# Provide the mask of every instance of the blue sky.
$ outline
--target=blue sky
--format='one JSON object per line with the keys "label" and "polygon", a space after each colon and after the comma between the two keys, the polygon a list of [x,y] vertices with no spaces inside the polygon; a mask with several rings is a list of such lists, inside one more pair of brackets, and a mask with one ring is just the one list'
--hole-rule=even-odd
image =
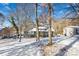
{"label": "blue sky", "polygon": [[[0,14],[1,12],[4,16],[8,16],[10,12],[10,9],[14,11],[15,11],[16,7],[16,4],[12,3],[11,4],[7,3],[0,3]],[[6,27],[10,26],[11,25],[7,19],[5,20],[7,21],[5,21],[3,26]]]}
{"label": "blue sky", "polygon": [[[59,18],[63,17],[64,13],[69,9],[67,8],[71,9],[69,4],[66,4],[62,3],[64,4],[60,3],[55,3],[54,5],[53,3],[54,12],[54,16],[52,16],[56,19],[60,19]],[[11,10],[15,12],[16,8],[16,4],[14,3],[0,3],[0,13],[5,14],[3,15],[8,16],[10,12],[9,10],[11,9]],[[41,7],[38,7],[38,15],[41,15],[42,11],[43,12]],[[7,21],[5,21],[4,26],[10,26],[11,24]],[[45,12],[47,12],[47,9],[45,9]],[[35,19],[34,15],[33,17],[32,15],[33,19]]]}

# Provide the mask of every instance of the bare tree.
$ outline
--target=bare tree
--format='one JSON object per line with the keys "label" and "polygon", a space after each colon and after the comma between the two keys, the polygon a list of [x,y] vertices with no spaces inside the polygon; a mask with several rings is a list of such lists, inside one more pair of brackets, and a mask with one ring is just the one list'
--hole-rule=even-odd
{"label": "bare tree", "polygon": [[[51,33],[52,22],[51,24],[52,20],[51,22],[52,18],[51,16],[52,16],[53,7],[51,3],[46,4],[44,3],[43,2],[42,6],[45,10],[46,6],[48,9],[48,19],[47,17],[48,23],[48,28],[49,26],[48,34],[49,38],[48,41],[48,45],[52,45],[52,31]],[[44,12],[44,11],[43,10],[43,12]]]}
{"label": "bare tree", "polygon": [[21,34],[25,31],[23,30],[28,31],[28,28],[29,30],[32,26],[33,25],[31,16],[35,15],[34,14],[34,8],[33,4],[29,4],[23,3],[20,4],[21,3],[17,4],[17,10],[16,8],[17,14],[18,25],[19,29],[20,39],[19,41],[21,42]]}
{"label": "bare tree", "polygon": [[49,30],[48,34],[49,36],[49,40],[48,45],[52,45],[52,41],[51,30],[51,18],[52,8],[50,3],[48,3],[48,18],[49,26]]}
{"label": "bare tree", "polygon": [[37,34],[37,39],[35,40],[39,40],[39,27],[38,22],[38,18],[37,14],[38,16],[37,12],[38,4],[36,2],[35,6],[36,6],[35,10],[36,16],[36,29],[37,33],[36,36]]}
{"label": "bare tree", "polygon": [[15,29],[16,31],[16,33],[19,37],[19,30],[17,24],[15,22],[15,18],[12,16],[9,17],[11,18],[7,20],[12,24],[12,25]]}

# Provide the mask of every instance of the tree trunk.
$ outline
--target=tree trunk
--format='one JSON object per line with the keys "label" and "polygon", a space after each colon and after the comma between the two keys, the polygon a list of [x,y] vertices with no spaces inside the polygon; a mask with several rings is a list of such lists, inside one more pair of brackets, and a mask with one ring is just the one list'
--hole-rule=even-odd
{"label": "tree trunk", "polygon": [[16,32],[16,33],[19,39],[19,30],[17,26],[15,26]]}
{"label": "tree trunk", "polygon": [[48,34],[49,36],[48,45],[52,45],[52,39],[51,32],[52,34],[51,29],[51,4],[48,4],[48,18],[49,26],[49,30]]}
{"label": "tree trunk", "polygon": [[39,28],[37,27],[39,27],[37,15],[37,8],[38,4],[36,2],[36,35],[37,37],[36,41],[40,40],[39,39]]}
{"label": "tree trunk", "polygon": [[20,27],[19,28],[19,41],[20,43],[22,39],[21,34],[22,30],[22,26]]}
{"label": "tree trunk", "polygon": [[19,42],[21,42],[21,32],[19,35]]}
{"label": "tree trunk", "polygon": [[37,34],[37,38],[36,41],[40,40],[39,39],[39,30],[38,26],[39,28],[38,21],[36,21],[36,29],[37,33],[35,34]]}

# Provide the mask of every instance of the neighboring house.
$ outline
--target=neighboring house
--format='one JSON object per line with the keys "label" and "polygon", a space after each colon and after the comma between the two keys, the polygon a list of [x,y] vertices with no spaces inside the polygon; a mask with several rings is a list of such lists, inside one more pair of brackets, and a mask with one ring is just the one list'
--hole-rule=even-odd
{"label": "neighboring house", "polygon": [[9,28],[10,27],[7,27],[3,28],[0,32],[0,36],[12,36],[16,34],[16,31],[13,27]]}
{"label": "neighboring house", "polygon": [[[40,26],[39,29],[39,33],[41,37],[47,37],[48,35],[48,28],[43,26]],[[32,28],[32,29],[28,31],[28,35],[31,37],[35,37],[36,35],[36,28]],[[54,29],[52,27],[51,31],[52,29],[52,37],[53,35]]]}
{"label": "neighboring house", "polygon": [[69,27],[65,27],[63,30],[63,34],[66,36],[71,37],[75,35],[79,35],[79,26],[67,26]]}

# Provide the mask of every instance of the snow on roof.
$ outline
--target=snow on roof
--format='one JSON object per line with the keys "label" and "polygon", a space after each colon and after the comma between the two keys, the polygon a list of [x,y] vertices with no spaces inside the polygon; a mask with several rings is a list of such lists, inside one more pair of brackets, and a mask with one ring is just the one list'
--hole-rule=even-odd
{"label": "snow on roof", "polygon": [[[39,31],[46,32],[48,31],[48,28],[46,27],[39,27]],[[34,31],[36,31],[36,28],[32,28],[34,29],[29,30],[29,32]],[[53,27],[51,30],[54,31]]]}
{"label": "snow on roof", "polygon": [[47,27],[39,27],[39,29],[47,29]]}
{"label": "snow on roof", "polygon": [[79,28],[79,26],[67,26],[69,27],[64,27],[67,28]]}

